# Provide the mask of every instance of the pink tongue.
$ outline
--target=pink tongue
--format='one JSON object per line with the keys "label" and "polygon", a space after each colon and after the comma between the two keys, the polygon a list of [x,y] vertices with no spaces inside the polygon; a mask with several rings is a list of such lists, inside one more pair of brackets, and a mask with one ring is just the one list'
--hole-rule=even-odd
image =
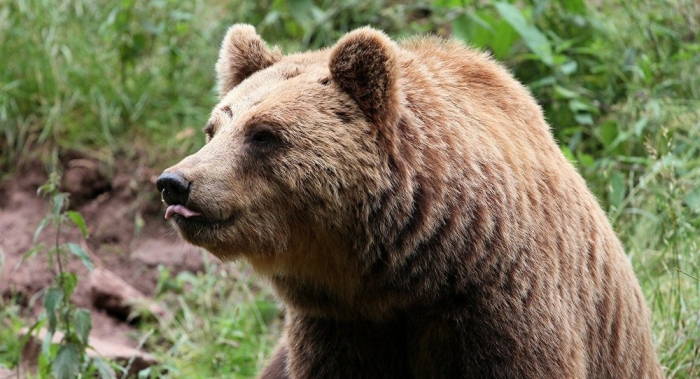
{"label": "pink tongue", "polygon": [[166,210],[165,215],[165,220],[172,218],[174,214],[178,214],[186,218],[200,215],[200,213],[193,211],[182,205],[169,205]]}

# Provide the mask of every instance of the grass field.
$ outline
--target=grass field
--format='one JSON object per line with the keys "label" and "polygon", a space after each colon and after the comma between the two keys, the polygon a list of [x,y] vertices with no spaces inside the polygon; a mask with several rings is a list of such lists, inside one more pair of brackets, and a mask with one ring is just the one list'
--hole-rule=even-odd
{"label": "grass field", "polygon": [[[245,22],[256,25],[263,38],[287,52],[327,46],[353,27],[371,24],[396,37],[429,32],[453,36],[490,51],[530,87],[544,109],[564,153],[575,163],[603,205],[626,248],[652,311],[657,350],[668,378],[697,378],[700,374],[700,6],[695,0],[602,0],[593,2],[536,0],[504,2],[444,0],[406,4],[387,0],[212,1],[0,0],[0,179],[12,179],[18,163],[36,159],[50,161],[62,152],[75,149],[114,165],[121,157],[144,153],[152,166],[163,167],[201,146],[205,137],[200,131],[216,101],[213,69],[221,38],[230,23]],[[211,265],[206,275],[172,275],[163,270],[158,297],[176,311],[176,319],[141,324],[142,333],[151,333],[145,344],[156,351],[173,378],[252,377],[274,344],[276,308],[265,286],[255,284],[244,265],[222,271]],[[23,326],[15,305],[5,303],[0,316],[8,321],[0,331],[0,365],[13,366],[3,360],[3,349],[12,349],[14,332]]]}

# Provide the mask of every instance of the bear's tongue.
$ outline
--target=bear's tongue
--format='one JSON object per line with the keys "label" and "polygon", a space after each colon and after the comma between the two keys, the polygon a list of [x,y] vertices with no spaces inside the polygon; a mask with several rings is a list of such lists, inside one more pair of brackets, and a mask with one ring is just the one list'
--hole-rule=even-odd
{"label": "bear's tongue", "polygon": [[200,215],[200,213],[193,211],[182,205],[169,205],[166,210],[165,215],[165,219],[167,220],[173,217],[174,214],[178,214],[186,218]]}

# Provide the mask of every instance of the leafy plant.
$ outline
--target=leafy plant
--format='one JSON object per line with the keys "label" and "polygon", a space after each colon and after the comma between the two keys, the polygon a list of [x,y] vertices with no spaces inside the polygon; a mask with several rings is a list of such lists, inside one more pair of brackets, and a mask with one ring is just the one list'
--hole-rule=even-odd
{"label": "leafy plant", "polygon": [[332,45],[344,34],[353,29],[367,25],[371,25],[393,35],[409,35],[428,32],[432,29],[433,24],[428,16],[430,12],[429,3],[422,1],[414,2],[409,4],[385,0],[377,1],[353,0],[349,1],[327,0],[295,0],[291,1],[273,0],[269,4],[261,3],[252,12],[265,16],[261,21],[251,21],[258,26],[264,38],[277,42],[281,42],[288,51],[316,49]]}
{"label": "leafy plant", "polygon": [[[33,332],[44,331],[39,360],[39,370],[43,375],[63,379],[70,379],[86,373],[99,373],[99,377],[110,378],[114,376],[108,365],[101,358],[91,358],[85,353],[89,346],[89,335],[92,328],[91,314],[87,309],[75,307],[70,298],[78,283],[76,274],[66,270],[66,264],[70,254],[77,257],[89,270],[93,270],[93,264],[84,249],[74,242],[60,243],[62,231],[71,222],[80,232],[83,239],[88,237],[86,224],[80,213],[68,209],[68,195],[59,191],[60,176],[54,171],[46,184],[39,188],[38,194],[48,197],[51,205],[51,211],[40,223],[34,234],[35,246],[44,228],[51,225],[55,228],[55,241],[47,250],[42,243],[29,251],[24,258],[28,257],[42,251],[46,252],[49,263],[55,271],[55,282],[44,290],[43,304],[44,310],[41,318],[31,327],[27,337]],[[53,343],[54,336],[60,336],[60,343]]]}

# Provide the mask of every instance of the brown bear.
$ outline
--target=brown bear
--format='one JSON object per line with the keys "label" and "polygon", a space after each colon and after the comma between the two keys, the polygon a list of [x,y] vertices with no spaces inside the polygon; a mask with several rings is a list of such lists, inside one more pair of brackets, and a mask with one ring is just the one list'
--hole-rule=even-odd
{"label": "brown bear", "polygon": [[395,43],[381,32],[367,27],[350,32],[329,49],[283,56],[277,49],[270,49],[250,25],[235,25],[227,32],[216,67],[221,97],[205,129],[207,143],[197,152],[165,171],[156,183],[168,207],[166,213],[184,239],[226,260],[244,257],[261,276],[268,278],[287,310],[284,335],[261,378],[659,378],[663,375],[654,350],[647,305],[623,248],[585,182],[560,151],[532,94],[487,55],[455,41],[422,37]]}

